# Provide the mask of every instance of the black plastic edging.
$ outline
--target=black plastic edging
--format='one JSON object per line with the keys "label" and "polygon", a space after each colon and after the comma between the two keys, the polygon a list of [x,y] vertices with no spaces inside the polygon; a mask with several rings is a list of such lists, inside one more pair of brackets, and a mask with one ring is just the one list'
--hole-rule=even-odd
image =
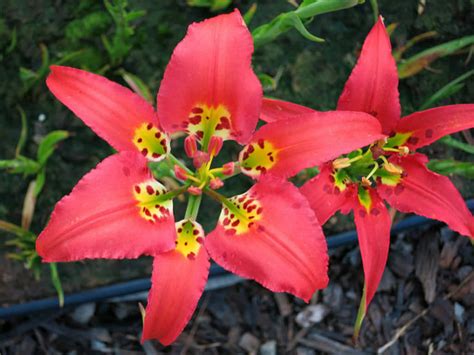
{"label": "black plastic edging", "polygon": [[[90,302],[94,302],[141,292],[149,290],[151,285],[150,278],[144,278],[102,287],[66,295],[64,299],[64,307],[68,306],[77,305]],[[0,308],[0,319],[6,319],[35,313],[60,309],[57,298],[48,298]],[[394,225],[391,230],[392,235],[408,230],[437,223],[436,221],[419,216],[412,216],[402,220]],[[330,249],[357,243],[357,232],[354,230],[327,237],[328,247]],[[229,273],[216,264],[211,264],[209,279],[221,277]],[[466,201],[470,210],[474,210],[474,199]]]}

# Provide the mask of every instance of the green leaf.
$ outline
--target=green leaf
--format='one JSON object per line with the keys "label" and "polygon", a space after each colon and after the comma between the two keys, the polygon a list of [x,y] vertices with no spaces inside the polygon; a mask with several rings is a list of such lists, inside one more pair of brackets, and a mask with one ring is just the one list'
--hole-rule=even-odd
{"label": "green leaf", "polygon": [[135,75],[125,71],[123,68],[118,71],[122,77],[132,89],[135,92],[141,96],[147,101],[152,104],[153,104],[153,96],[149,88],[140,78]]}
{"label": "green leaf", "polygon": [[61,308],[64,306],[64,293],[58,271],[56,263],[50,263],[49,266],[50,266],[50,270],[51,280],[54,287],[57,293],[58,297],[59,304]]}
{"label": "green leaf", "polygon": [[0,169],[4,169],[11,173],[18,173],[28,175],[37,173],[40,167],[40,165],[35,161],[22,156],[18,156],[17,158],[9,160],[0,160]]}
{"label": "green leaf", "polygon": [[243,18],[247,26],[249,26],[252,20],[253,19],[257,9],[257,3],[253,3],[243,16]]}
{"label": "green leaf", "polygon": [[15,152],[15,157],[19,157],[22,150],[26,141],[27,135],[27,126],[26,115],[22,108],[19,106],[17,106],[17,110],[18,110],[20,114],[21,124],[21,130],[20,135]]}
{"label": "green leaf", "polygon": [[459,175],[470,179],[474,179],[474,163],[458,161],[450,159],[444,160],[437,160],[433,159],[428,162],[428,168],[431,170],[443,175]]}
{"label": "green leaf", "polygon": [[471,70],[458,77],[447,84],[436,92],[430,97],[421,105],[419,110],[424,110],[434,106],[435,103],[441,100],[449,97],[453,95],[457,92],[464,87],[464,81],[468,78],[474,74],[474,70]]}
{"label": "green leaf", "polygon": [[44,186],[46,177],[45,171],[45,167],[42,167],[38,173],[36,179],[36,181],[34,193],[35,197],[39,196]]}
{"label": "green leaf", "polygon": [[314,17],[321,14],[342,10],[352,7],[364,2],[364,0],[305,0],[296,10],[280,14],[269,23],[261,25],[252,31],[252,35],[254,39],[254,44],[256,48],[262,45],[270,42],[274,40],[282,34],[293,28],[306,38],[312,41],[319,42],[323,42],[324,40],[310,33],[306,28],[303,21],[310,21]]}
{"label": "green leaf", "polygon": [[463,48],[474,44],[474,35],[471,35],[442,44],[423,51],[401,62],[398,66],[399,79],[403,79],[412,76],[416,74],[428,66],[432,62],[437,59],[454,53]]}
{"label": "green leaf", "polygon": [[474,146],[471,145],[460,141],[450,136],[446,136],[442,138],[439,141],[447,145],[464,151],[471,154],[474,154]]}
{"label": "green leaf", "polygon": [[56,144],[65,139],[69,137],[69,132],[59,130],[51,132],[46,136],[42,140],[40,144],[38,149],[37,156],[38,163],[42,166],[44,165],[56,148]]}

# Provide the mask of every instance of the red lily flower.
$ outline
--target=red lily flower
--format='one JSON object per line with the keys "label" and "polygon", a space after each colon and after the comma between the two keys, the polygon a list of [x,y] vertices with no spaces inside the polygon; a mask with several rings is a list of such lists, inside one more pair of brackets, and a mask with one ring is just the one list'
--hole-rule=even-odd
{"label": "red lily flower", "polygon": [[[345,110],[365,112],[377,118],[381,124],[384,133],[391,136],[386,140],[381,140],[371,145],[368,150],[354,152],[321,166],[320,174],[305,184],[300,190],[308,199],[319,220],[323,225],[337,210],[346,213],[353,209],[365,275],[365,287],[355,331],[357,335],[364,316],[380,282],[387,259],[389,249],[391,220],[383,201],[402,212],[411,212],[445,222],[449,227],[463,235],[474,238],[474,219],[460,194],[448,178],[432,172],[426,167],[427,157],[414,151],[448,134],[474,127],[474,104],[444,106],[415,113],[400,119],[397,67],[391,53],[390,40],[381,18],[370,32],[365,41],[358,62],[345,86],[337,107],[341,112]],[[263,104],[261,117],[268,122],[297,119],[308,114],[308,108],[290,103],[266,99]]]}
{"label": "red lily flower", "polygon": [[[37,250],[46,262],[72,261],[87,258],[135,258],[145,254],[154,257],[152,284],[144,320],[143,340],[155,337],[164,344],[169,344],[179,335],[194,311],[207,279],[210,256],[225,267],[242,276],[252,278],[273,291],[289,292],[308,301],[316,289],[325,287],[327,283],[327,248],[320,226],[309,204],[296,187],[279,178],[263,178],[246,193],[228,199],[214,191],[222,186],[223,180],[237,169],[233,161],[211,170],[212,159],[220,152],[223,140],[232,139],[246,144],[252,136],[258,120],[262,96],[261,86],[250,65],[253,48],[252,38],[239,11],[190,25],[187,35],[176,47],[159,90],[157,112],[144,100],[129,90],[102,77],[73,68],[53,66],[47,84],[52,93],[100,136],[120,152],[106,159],[79,181],[71,193],[58,203],[47,226],[37,240]],[[172,198],[187,191],[195,202],[205,192],[223,204],[223,210],[216,228],[203,243],[204,232],[196,220],[197,212],[174,224]],[[171,154],[168,134],[178,130],[185,131],[189,136],[185,142],[186,152],[198,170],[194,173],[180,163],[172,169],[184,186],[169,192],[153,178],[147,166],[147,161],[176,160]],[[337,113],[355,125],[367,124],[370,132],[362,143],[366,144],[381,137],[379,123],[363,113]],[[335,153],[331,154],[325,149],[323,159],[330,159],[359,145],[360,139],[334,147]],[[315,155],[323,148],[321,143],[305,147]],[[277,164],[284,164],[283,154],[275,157]],[[312,125],[313,137],[318,138],[317,127]]]}

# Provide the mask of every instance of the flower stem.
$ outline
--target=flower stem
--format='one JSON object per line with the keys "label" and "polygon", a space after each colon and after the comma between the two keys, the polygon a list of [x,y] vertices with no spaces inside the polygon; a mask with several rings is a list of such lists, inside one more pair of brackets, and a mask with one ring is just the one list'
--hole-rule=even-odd
{"label": "flower stem", "polygon": [[196,220],[199,210],[200,204],[202,199],[202,195],[193,195],[189,195],[188,203],[185,215],[185,219],[187,219]]}

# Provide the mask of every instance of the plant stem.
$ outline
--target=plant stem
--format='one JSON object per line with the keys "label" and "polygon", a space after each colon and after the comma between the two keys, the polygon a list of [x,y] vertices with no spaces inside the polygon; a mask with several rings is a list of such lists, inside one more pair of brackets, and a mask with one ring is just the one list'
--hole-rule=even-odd
{"label": "plant stem", "polygon": [[188,203],[185,215],[185,219],[187,219],[196,220],[199,210],[200,204],[202,199],[202,195],[194,195],[190,194],[189,196]]}

